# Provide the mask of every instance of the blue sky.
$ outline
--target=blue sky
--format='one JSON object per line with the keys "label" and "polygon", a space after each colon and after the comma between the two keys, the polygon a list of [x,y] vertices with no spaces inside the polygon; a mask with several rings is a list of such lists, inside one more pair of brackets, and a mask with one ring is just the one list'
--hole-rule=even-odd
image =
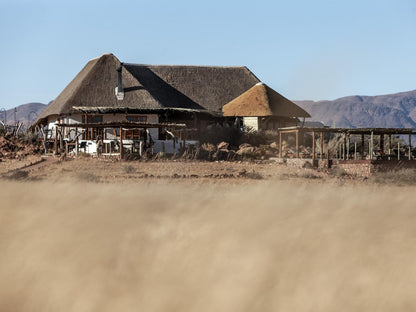
{"label": "blue sky", "polygon": [[0,108],[9,108],[29,102],[47,102],[54,99],[91,58],[110,52],[124,62],[152,64],[217,65],[246,65],[258,78],[291,100],[328,100],[350,95],[379,95],[416,89],[416,0],[309,1],[305,0],[247,1],[157,1],[94,1],[0,0],[0,58],[2,73],[0,77]]}

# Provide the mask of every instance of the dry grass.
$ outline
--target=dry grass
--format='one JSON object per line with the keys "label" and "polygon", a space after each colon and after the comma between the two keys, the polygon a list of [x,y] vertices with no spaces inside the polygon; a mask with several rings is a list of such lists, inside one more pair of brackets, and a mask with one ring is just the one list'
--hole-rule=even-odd
{"label": "dry grass", "polygon": [[416,169],[400,169],[402,170],[383,172],[378,172],[374,174],[374,175],[370,177],[370,182],[379,184],[396,185],[404,186],[405,185],[416,185]]}
{"label": "dry grass", "polygon": [[1,207],[0,212],[0,311],[75,311],[329,311],[415,311],[414,290],[416,286],[416,235],[413,187],[353,187],[254,181],[249,185],[176,185],[101,184],[73,182],[68,183],[0,182]]}

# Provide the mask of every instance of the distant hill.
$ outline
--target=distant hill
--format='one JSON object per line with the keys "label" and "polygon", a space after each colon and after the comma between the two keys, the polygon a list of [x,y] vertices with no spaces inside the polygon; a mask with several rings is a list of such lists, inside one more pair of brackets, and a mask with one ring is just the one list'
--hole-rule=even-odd
{"label": "distant hill", "polygon": [[[416,128],[416,90],[388,95],[372,96],[350,96],[341,98],[331,101],[293,101],[297,104],[310,113],[312,117],[308,120],[321,122],[328,126],[335,127],[381,127],[404,128]],[[17,107],[16,118],[27,126],[29,113],[30,113],[30,122],[33,123],[45,108],[48,104],[36,103],[28,103]],[[7,120],[9,124],[14,123],[14,109],[6,110],[7,116]],[[4,114],[0,111],[0,120],[4,120]]]}
{"label": "distant hill", "polygon": [[381,127],[404,128],[416,128],[416,90],[412,91],[394,94],[375,96],[350,96],[337,99],[333,101],[293,101],[310,113],[312,117],[311,120],[323,122],[325,125],[333,127]]}
{"label": "distant hill", "polygon": [[[22,122],[26,126],[34,122],[37,118],[47,106],[47,104],[39,103],[27,103],[29,104],[24,104],[16,107],[16,120]],[[11,109],[7,110],[6,109],[7,124],[14,124],[15,119],[14,114],[14,108]],[[4,112],[0,110],[0,120],[5,120]],[[30,120],[27,119],[30,118]]]}

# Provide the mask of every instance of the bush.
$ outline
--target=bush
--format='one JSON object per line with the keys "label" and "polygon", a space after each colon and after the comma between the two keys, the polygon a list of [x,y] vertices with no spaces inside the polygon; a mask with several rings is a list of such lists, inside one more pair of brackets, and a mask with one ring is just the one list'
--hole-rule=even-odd
{"label": "bush", "polygon": [[263,175],[258,172],[256,172],[253,170],[252,172],[248,172],[243,176],[250,179],[254,179],[259,180],[264,178]]}
{"label": "bush", "polygon": [[96,183],[100,180],[98,176],[90,172],[82,172],[78,173],[78,176],[77,176],[80,181],[88,182],[92,182]]}
{"label": "bush", "polygon": [[331,172],[334,176],[339,177],[343,177],[347,175],[347,172],[343,169],[339,167],[336,167],[332,169]]}
{"label": "bush", "polygon": [[127,165],[123,167],[125,173],[129,174],[134,173],[135,173],[136,169],[131,165]]}

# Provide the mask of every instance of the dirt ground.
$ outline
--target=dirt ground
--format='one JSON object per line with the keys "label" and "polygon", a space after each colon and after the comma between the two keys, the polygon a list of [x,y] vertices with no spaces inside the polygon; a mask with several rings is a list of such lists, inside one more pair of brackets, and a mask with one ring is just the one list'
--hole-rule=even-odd
{"label": "dirt ground", "polygon": [[[149,184],[156,183],[227,184],[246,184],[269,181],[291,180],[308,183],[339,183],[339,178],[329,174],[312,169],[290,167],[272,161],[266,162],[251,162],[247,161],[233,162],[222,161],[214,162],[174,160],[158,161],[124,161],[90,158],[81,158],[62,161],[58,160],[54,163],[46,164],[45,162],[26,168],[25,167],[39,162],[41,157],[32,156],[22,160],[6,160],[0,163],[0,174],[6,174],[12,170],[23,168],[28,172],[26,178],[32,180],[43,180],[55,182],[81,181],[103,183],[144,183]],[[355,179],[355,182],[360,182],[360,179]]]}
{"label": "dirt ground", "polygon": [[170,161],[132,162],[80,158],[66,161],[44,162],[16,171],[11,170],[38,162],[40,157],[21,160],[8,160],[0,163],[0,171],[4,177],[16,172],[23,174],[0,180],[0,312],[52,311],[74,312],[89,311],[300,311],[414,311],[416,307],[414,297],[416,269],[415,259],[416,255],[416,212],[413,197],[415,186],[378,185],[359,179],[352,179],[304,168],[294,168],[275,163]]}
{"label": "dirt ground", "polygon": [[[62,175],[57,183],[51,180],[15,181],[0,181],[0,312],[52,311],[72,312],[103,311],[248,311],[292,311],[296,312],[319,311],[415,311],[416,263],[416,212],[413,198],[414,187],[339,186],[317,183],[298,183],[304,180],[279,180],[279,166],[263,165],[208,163],[204,164],[180,163],[109,163],[80,160],[51,165],[36,173]],[[125,165],[136,167],[137,172],[164,172],[169,169],[169,174],[181,173],[230,172],[235,174],[238,170],[253,168],[262,174],[273,176],[260,180],[245,178],[211,178],[209,183],[194,183],[201,178],[163,179],[124,178]],[[89,166],[92,173],[98,170],[106,171],[107,180],[119,179],[124,183],[91,183],[86,180],[74,183],[78,170]],[[157,181],[157,183],[139,184],[135,181]],[[123,178],[111,178],[117,174]]]}

